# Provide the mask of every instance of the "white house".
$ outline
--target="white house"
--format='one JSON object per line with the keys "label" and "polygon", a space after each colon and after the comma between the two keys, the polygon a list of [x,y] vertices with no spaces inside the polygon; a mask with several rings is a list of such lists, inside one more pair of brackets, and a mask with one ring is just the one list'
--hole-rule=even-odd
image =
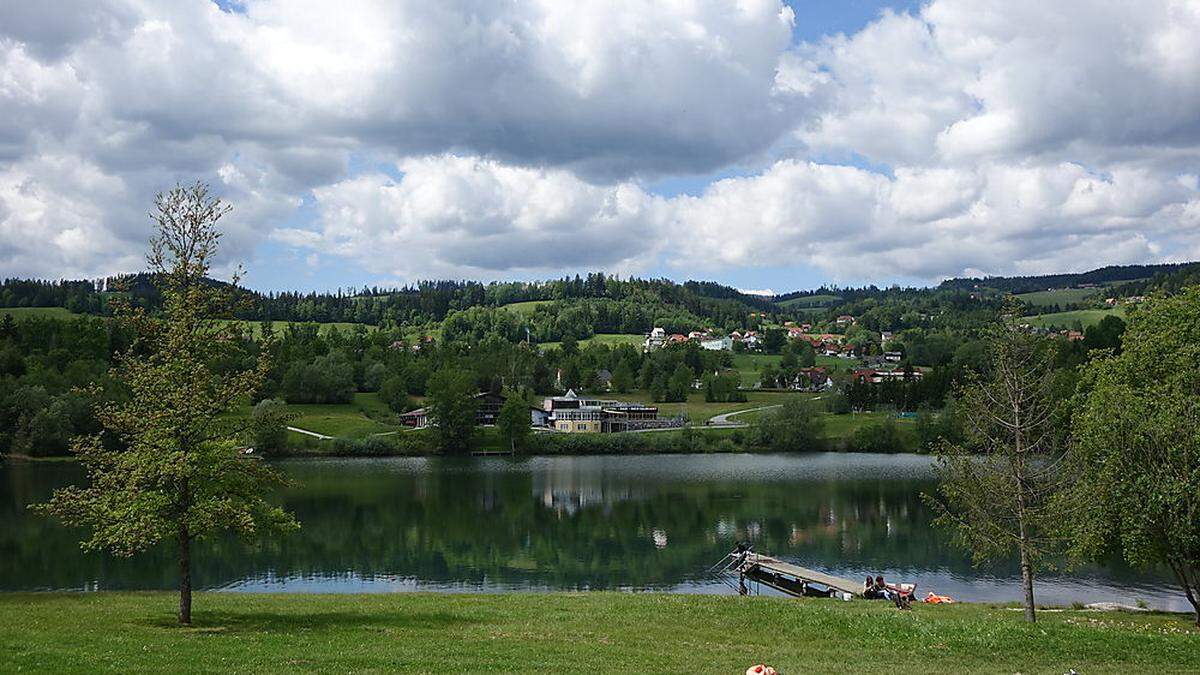
{"label": "white house", "polygon": [[713,351],[732,350],[733,346],[733,339],[730,337],[725,337],[701,341],[700,344],[701,348]]}

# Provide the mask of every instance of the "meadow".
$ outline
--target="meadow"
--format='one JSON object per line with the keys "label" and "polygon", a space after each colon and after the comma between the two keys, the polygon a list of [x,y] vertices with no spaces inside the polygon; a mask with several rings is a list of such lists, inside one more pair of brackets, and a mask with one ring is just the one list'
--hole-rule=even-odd
{"label": "meadow", "polygon": [[387,594],[346,595],[198,593],[192,627],[174,625],[175,594],[158,592],[93,593],[0,593],[0,662],[5,670],[67,673],[138,672],[447,672],[740,673],[753,664],[768,663],[783,673],[820,672],[891,673],[897,672],[1156,673],[1200,671],[1200,636],[1185,615],[1104,613],[1071,609],[1041,613],[1037,624],[1026,624],[1012,607],[967,604],[918,606],[902,612],[882,602],[644,593]]}

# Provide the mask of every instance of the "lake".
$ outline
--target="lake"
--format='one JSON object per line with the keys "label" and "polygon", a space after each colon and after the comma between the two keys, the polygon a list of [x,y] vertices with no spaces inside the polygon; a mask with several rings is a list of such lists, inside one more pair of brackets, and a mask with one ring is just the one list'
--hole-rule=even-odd
{"label": "lake", "polygon": [[[933,490],[931,459],[920,455],[829,454],[801,455],[665,455],[507,458],[408,458],[285,460],[274,464],[299,483],[277,496],[303,522],[300,532],[255,544],[224,537],[201,543],[194,552],[194,580],[198,588],[250,592],[365,592],[450,591],[492,592],[608,589],[730,594],[733,590],[705,572],[740,540],[752,541],[756,549],[808,567],[857,580],[869,573],[918,584],[919,593],[933,591],[972,601],[1017,601],[1021,597],[1016,563],[978,569],[935,528],[920,493]],[[121,589],[169,589],[175,585],[175,569],[168,547],[131,560],[78,550],[78,534],[27,511],[26,505],[46,498],[55,487],[83,480],[77,463],[0,463],[0,590]],[[1038,602],[1144,601],[1151,606],[1182,611],[1190,609],[1165,576],[1112,565],[1041,577],[1036,588]]]}

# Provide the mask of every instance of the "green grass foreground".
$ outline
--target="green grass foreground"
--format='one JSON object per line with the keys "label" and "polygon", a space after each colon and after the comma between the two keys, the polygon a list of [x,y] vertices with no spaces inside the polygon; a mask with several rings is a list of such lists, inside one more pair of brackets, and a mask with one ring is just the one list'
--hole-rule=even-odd
{"label": "green grass foreground", "polygon": [[904,613],[883,603],[622,593],[471,595],[443,594],[312,595],[198,594],[194,628],[173,625],[174,595],[167,593],[89,593],[85,594],[0,594],[0,670],[69,672],[128,671],[212,672],[365,671],[456,672],[589,672],[740,673],[753,664],[766,661],[783,673],[822,672],[1069,672],[1195,672],[1200,669],[1200,637],[1184,615],[1144,615],[1067,611],[1044,613],[1036,625],[1024,624],[1018,611],[979,605],[921,606]]}

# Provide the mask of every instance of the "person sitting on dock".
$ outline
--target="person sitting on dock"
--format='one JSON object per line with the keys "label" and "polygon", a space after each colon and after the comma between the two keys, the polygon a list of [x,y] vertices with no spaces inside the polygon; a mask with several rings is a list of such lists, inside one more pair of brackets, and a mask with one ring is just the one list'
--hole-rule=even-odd
{"label": "person sitting on dock", "polygon": [[867,575],[864,585],[864,589],[862,593],[864,599],[872,600],[875,599],[881,599],[884,597],[877,593],[874,580],[871,575]]}

